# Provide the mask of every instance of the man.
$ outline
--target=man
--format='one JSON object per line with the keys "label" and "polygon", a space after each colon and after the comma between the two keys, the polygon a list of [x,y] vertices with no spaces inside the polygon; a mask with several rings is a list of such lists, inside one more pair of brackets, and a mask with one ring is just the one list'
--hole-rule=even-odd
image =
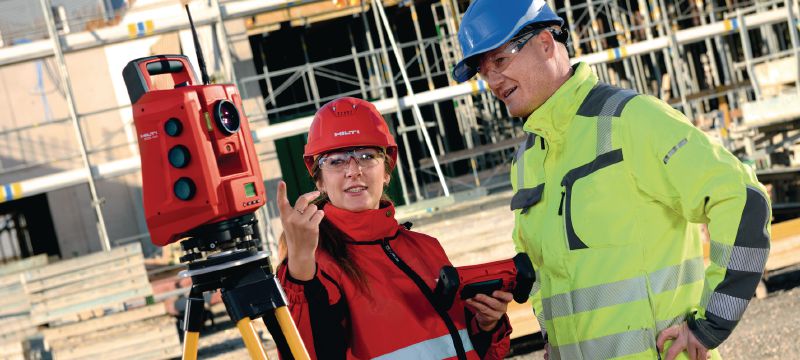
{"label": "man", "polygon": [[[760,280],[769,250],[770,203],[752,171],[690,124],[685,116],[658,99],[602,84],[586,63],[570,66],[566,44],[568,37],[563,21],[541,0],[474,0],[465,14],[458,34],[464,57],[453,72],[460,83],[479,73],[513,116],[526,118],[523,128],[528,136],[518,151],[510,173],[515,193],[510,204],[515,216],[514,242],[518,251],[527,251],[538,273],[532,297],[533,307],[547,339],[549,357],[562,359],[627,358],[719,358],[716,349],[730,334],[739,321]],[[708,223],[711,239],[711,262],[705,270],[697,223]]]}

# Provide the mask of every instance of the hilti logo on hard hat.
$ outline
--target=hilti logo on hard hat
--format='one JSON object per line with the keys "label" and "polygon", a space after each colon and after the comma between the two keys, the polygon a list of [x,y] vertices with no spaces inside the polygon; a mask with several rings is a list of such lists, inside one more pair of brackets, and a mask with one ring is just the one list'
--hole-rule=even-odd
{"label": "hilti logo on hard hat", "polygon": [[360,131],[358,130],[344,130],[346,131],[342,131],[334,133],[334,137],[342,136],[346,136],[360,134]]}

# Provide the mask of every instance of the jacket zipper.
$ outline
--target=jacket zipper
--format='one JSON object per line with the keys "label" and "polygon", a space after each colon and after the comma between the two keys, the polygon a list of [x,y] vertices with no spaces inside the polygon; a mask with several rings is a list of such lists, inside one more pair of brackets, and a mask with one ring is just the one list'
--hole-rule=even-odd
{"label": "jacket zipper", "polygon": [[[566,211],[565,206],[569,206],[565,199],[567,193],[570,189],[568,187],[564,187],[564,189],[561,193],[561,199],[559,204],[558,215],[562,217],[562,223],[564,240],[568,250],[570,249],[568,236],[567,229],[567,217],[563,216],[565,211]],[[545,156],[543,162],[543,169],[545,169],[545,179],[547,178],[547,174],[546,167],[547,159],[550,152],[550,148],[545,146],[545,138],[541,135],[541,149],[545,151]]]}
{"label": "jacket zipper", "polygon": [[444,322],[453,341],[458,360],[465,360],[467,359],[462,340],[459,334],[458,330],[447,312],[439,308],[436,304],[432,290],[425,284],[421,277],[410,268],[394,251],[390,245],[388,240],[384,239],[381,243],[382,248],[391,261],[414,282]]}

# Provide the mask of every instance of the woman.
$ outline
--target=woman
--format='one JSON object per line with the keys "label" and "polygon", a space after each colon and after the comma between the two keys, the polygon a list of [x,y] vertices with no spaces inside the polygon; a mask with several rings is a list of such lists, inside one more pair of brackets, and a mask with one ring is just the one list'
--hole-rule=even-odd
{"label": "woman", "polygon": [[318,190],[300,196],[293,207],[288,202],[285,183],[279,183],[277,197],[283,225],[286,256],[277,272],[290,303],[289,308],[312,358],[329,359],[445,359],[501,359],[508,352],[510,328],[505,311],[513,295],[497,290],[490,296],[480,294],[462,303],[458,301],[448,310],[435,308],[432,292],[441,267],[451,264],[437,240],[399,225],[394,217],[396,209],[384,194],[396,162],[397,146],[383,118],[373,105],[366,101],[353,98],[340,98],[325,105],[316,114],[309,131],[304,160]]}

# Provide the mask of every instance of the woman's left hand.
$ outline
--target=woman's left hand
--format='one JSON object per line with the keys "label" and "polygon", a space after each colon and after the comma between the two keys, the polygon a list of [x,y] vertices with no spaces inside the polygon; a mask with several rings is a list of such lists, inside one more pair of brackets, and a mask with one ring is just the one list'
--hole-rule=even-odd
{"label": "woman's left hand", "polygon": [[472,298],[464,301],[466,305],[475,315],[480,329],[487,332],[492,330],[496,327],[497,323],[507,311],[508,303],[514,299],[512,293],[497,290],[492,293],[492,297],[484,294],[478,294]]}

